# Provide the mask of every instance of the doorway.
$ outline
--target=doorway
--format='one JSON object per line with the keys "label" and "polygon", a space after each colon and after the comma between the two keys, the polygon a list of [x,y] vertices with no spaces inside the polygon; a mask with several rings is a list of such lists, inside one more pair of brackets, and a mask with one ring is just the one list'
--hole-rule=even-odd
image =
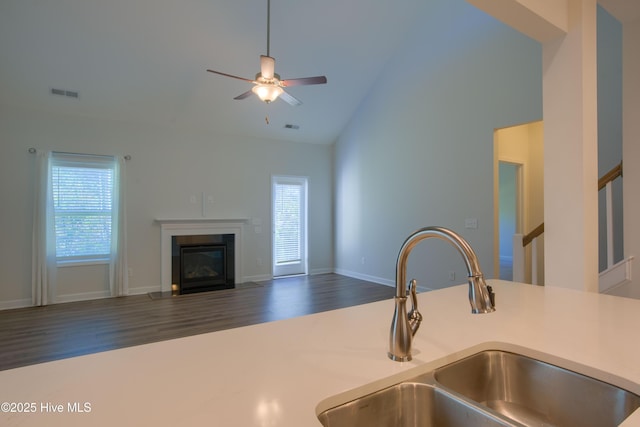
{"label": "doorway", "polygon": [[[539,121],[494,130],[494,276],[507,280],[513,280],[513,234],[527,234],[544,221],[544,154],[543,121]],[[536,249],[537,264],[536,271],[539,285],[544,283],[544,247],[541,243]],[[530,261],[525,261],[524,272],[525,281],[531,281],[532,274]],[[524,256],[528,260],[531,256],[531,247],[526,247]]]}
{"label": "doorway", "polygon": [[521,181],[522,165],[514,163],[499,161],[499,278],[505,280],[513,280],[513,235],[521,232],[522,217],[521,198]]}
{"label": "doorway", "polygon": [[272,228],[273,232],[272,243],[272,268],[274,277],[307,274],[307,177],[275,176],[272,179]]}

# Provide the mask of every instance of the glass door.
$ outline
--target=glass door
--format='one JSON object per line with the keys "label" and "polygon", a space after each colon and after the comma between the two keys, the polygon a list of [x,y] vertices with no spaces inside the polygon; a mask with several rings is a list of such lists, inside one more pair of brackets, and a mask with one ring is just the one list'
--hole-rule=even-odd
{"label": "glass door", "polygon": [[272,212],[273,252],[273,273],[274,277],[289,275],[307,274],[307,177],[275,176],[272,179]]}

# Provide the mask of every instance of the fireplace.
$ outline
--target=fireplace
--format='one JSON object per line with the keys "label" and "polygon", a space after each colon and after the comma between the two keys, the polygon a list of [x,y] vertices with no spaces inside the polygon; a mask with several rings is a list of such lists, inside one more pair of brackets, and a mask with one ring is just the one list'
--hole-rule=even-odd
{"label": "fireplace", "polygon": [[[243,238],[243,229],[249,220],[245,218],[222,219],[210,218],[159,218],[154,221],[160,225],[161,269],[161,292],[179,293],[179,279],[172,274],[179,266],[179,251],[176,247],[175,238],[181,238],[187,236],[232,235],[234,239],[232,254],[232,259],[228,257],[227,280],[230,280],[229,271],[233,271],[233,283],[242,283],[244,279],[242,270]],[[205,241],[191,241],[192,244],[203,244],[217,243],[204,240]],[[227,257],[231,251],[227,248]]]}
{"label": "fireplace", "polygon": [[188,235],[172,237],[172,284],[177,293],[182,294],[233,288],[235,287],[235,236],[231,234],[218,234],[214,235]]}

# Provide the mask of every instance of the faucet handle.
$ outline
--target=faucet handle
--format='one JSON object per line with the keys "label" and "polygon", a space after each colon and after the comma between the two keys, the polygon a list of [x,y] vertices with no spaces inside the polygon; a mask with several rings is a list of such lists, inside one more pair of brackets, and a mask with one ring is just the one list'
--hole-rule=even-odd
{"label": "faucet handle", "polygon": [[487,289],[491,303],[491,305],[495,307],[495,292],[494,294],[493,289],[491,286],[487,285]]}
{"label": "faucet handle", "polygon": [[411,296],[411,301],[412,305],[411,309],[408,313],[408,318],[412,333],[414,336],[420,325],[423,318],[420,312],[418,311],[417,294],[416,288],[417,288],[417,279],[412,279],[409,284],[409,292]]}

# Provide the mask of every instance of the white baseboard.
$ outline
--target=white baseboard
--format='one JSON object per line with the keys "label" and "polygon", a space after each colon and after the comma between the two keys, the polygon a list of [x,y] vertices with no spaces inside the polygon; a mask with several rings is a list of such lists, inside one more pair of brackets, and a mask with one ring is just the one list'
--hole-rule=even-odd
{"label": "white baseboard", "polygon": [[17,300],[0,301],[0,310],[14,309],[19,308],[23,308],[32,306],[32,300],[30,299],[20,299],[18,300]]}
{"label": "white baseboard", "polygon": [[110,298],[112,294],[108,291],[97,291],[93,292],[81,293],[62,295],[58,295],[55,299],[55,303],[62,303],[82,301],[99,299]]}
{"label": "white baseboard", "polygon": [[[98,291],[96,292],[78,293],[74,294],[60,295],[56,297],[56,301],[50,304],[64,303],[99,299],[110,298],[111,296],[110,292],[106,291]],[[0,311],[10,309],[30,307],[33,306],[31,299],[22,299],[20,300],[0,301]],[[156,291],[160,291],[160,286],[156,287],[133,288],[129,289],[128,295],[134,295],[145,294]]]}
{"label": "white baseboard", "polygon": [[[113,297],[109,291],[97,291],[93,292],[81,293],[57,296],[55,303],[61,303],[100,299]],[[126,296],[147,294],[153,292],[161,292],[161,285],[157,286],[133,287],[129,288]]]}
{"label": "white baseboard", "polygon": [[[395,280],[391,280],[387,279],[356,272],[348,270],[340,269],[336,269],[334,273],[346,276],[379,284],[396,288]],[[418,285],[417,290],[418,294],[419,293],[431,291],[434,289],[423,286]]]}
{"label": "white baseboard", "polygon": [[[271,280],[275,277],[269,274],[261,274],[263,275],[245,276],[242,280],[237,281],[238,283],[255,282],[266,281]],[[331,268],[322,268],[318,269],[314,269],[309,271],[308,275],[316,275],[332,273],[335,271]],[[282,276],[285,277],[287,276]]]}
{"label": "white baseboard", "polygon": [[246,276],[240,279],[236,280],[236,283],[256,282],[265,281],[273,279],[273,276],[269,274],[261,274],[263,275]]}
{"label": "white baseboard", "polygon": [[[387,279],[360,273],[342,269],[324,268],[312,269],[309,274],[314,275],[334,273],[392,287],[395,287],[395,282]],[[58,296],[55,303],[62,303],[107,298],[112,297],[108,291],[71,294]],[[0,301],[0,310],[30,307],[32,303],[31,299],[23,299],[19,300]],[[145,287],[137,287],[129,288],[127,295],[141,295],[161,291],[161,286],[155,287],[151,286]],[[273,276],[269,274],[262,274],[264,275],[246,276],[238,283],[267,281],[273,279]],[[418,287],[418,291],[425,291],[431,289]]]}
{"label": "white baseboard", "polygon": [[395,287],[395,281],[375,276],[373,276],[361,273],[343,269],[335,269],[335,273],[338,274],[358,279],[380,284],[392,287]]}
{"label": "white baseboard", "polygon": [[150,293],[155,292],[162,292],[161,285],[157,285],[159,286],[153,286],[139,287],[129,288],[127,294],[128,295],[141,295]]}
{"label": "white baseboard", "polygon": [[318,269],[314,269],[310,270],[309,275],[316,275],[325,274],[334,273],[334,269],[332,268],[316,268]]}
{"label": "white baseboard", "polygon": [[631,281],[631,263],[634,257],[631,256],[619,262],[610,268],[600,273],[599,278],[599,293],[608,293],[619,287],[628,283]]}

